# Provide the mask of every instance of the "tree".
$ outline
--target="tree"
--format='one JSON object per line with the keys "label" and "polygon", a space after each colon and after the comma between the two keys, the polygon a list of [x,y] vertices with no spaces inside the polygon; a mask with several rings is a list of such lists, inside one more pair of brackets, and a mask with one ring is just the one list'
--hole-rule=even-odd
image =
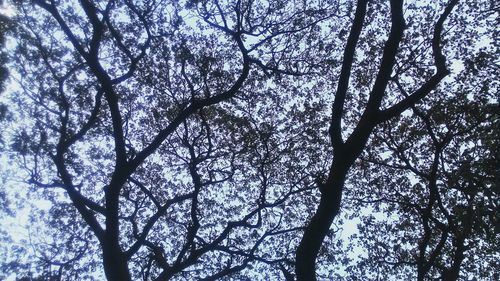
{"label": "tree", "polygon": [[[374,154],[363,160],[373,166],[363,173],[362,180],[356,185],[375,187],[353,191],[355,205],[371,204],[372,208],[387,215],[385,219],[378,219],[373,215],[367,215],[361,230],[363,242],[371,251],[361,270],[378,269],[385,272],[394,272],[399,278],[425,280],[429,278],[438,278],[444,280],[456,280],[461,276],[493,278],[495,273],[484,268],[496,268],[499,234],[497,208],[498,189],[495,185],[495,168],[498,159],[492,149],[496,146],[470,145],[469,141],[483,139],[478,135],[486,135],[499,123],[494,111],[495,106],[486,109],[464,104],[468,107],[456,112],[456,105],[463,106],[457,98],[445,103],[441,101],[425,113],[415,108],[415,112],[421,119],[416,122],[408,118],[399,120],[400,128],[391,124],[383,129],[383,136],[375,141],[384,144],[393,157],[382,159]],[[395,239],[387,240],[382,238],[380,230],[386,235],[390,232]],[[399,130],[404,130],[407,135],[402,137]],[[462,96],[458,99],[468,100]]]}
{"label": "tree", "polygon": [[[5,83],[7,79],[8,75],[8,70],[6,66],[7,62],[7,53],[5,47],[6,34],[9,29],[11,29],[13,24],[7,16],[1,13],[0,14],[0,92],[3,92],[5,88]],[[0,123],[7,119],[8,115],[7,105],[0,103]],[[0,145],[3,145],[3,141],[2,134],[0,134]],[[4,5],[3,1],[0,1],[0,9]]]}
{"label": "tree", "polygon": [[[460,10],[456,9],[458,0],[424,3],[396,1],[320,1],[312,3],[287,1],[86,1],[64,2],[36,0],[33,4],[16,3],[16,47],[11,56],[19,89],[12,106],[24,116],[10,137],[12,149],[16,151],[34,193],[52,204],[49,209],[32,214],[33,221],[49,225],[52,238],[34,243],[41,278],[85,279],[102,278],[92,271],[102,266],[107,280],[142,280],[252,278],[294,280],[313,280],[334,276],[323,264],[341,263],[342,250],[332,245],[332,223],[339,214],[346,182],[367,145],[376,151],[377,143],[369,138],[390,140],[391,134],[381,136],[378,131],[390,124],[404,125],[402,114],[411,108],[419,119],[428,115],[417,108],[419,101],[430,105],[429,96],[450,73],[446,56],[451,53],[454,62],[465,59],[474,43],[488,37],[465,35],[470,10],[484,2],[461,3]],[[439,271],[442,264],[427,260],[426,249],[422,250],[420,276]],[[432,213],[436,205],[422,195],[419,208]],[[424,227],[433,238],[440,228],[427,221]],[[481,20],[477,26],[490,30]],[[423,248],[436,247],[431,242]]]}
{"label": "tree", "polygon": [[[44,196],[56,201],[49,213],[54,220],[51,224],[62,228],[61,236],[48,244],[65,251],[54,256],[43,254],[45,262],[61,268],[82,257],[101,255],[106,278],[110,280],[151,279],[166,280],[177,274],[203,276],[207,279],[219,278],[245,268],[250,261],[257,260],[273,265],[282,262],[283,257],[258,257],[259,246],[268,238],[296,231],[300,227],[268,220],[266,212],[277,212],[289,198],[312,187],[303,185],[301,179],[308,176],[305,172],[290,170],[298,178],[275,190],[275,182],[268,182],[265,168],[285,159],[276,159],[293,153],[288,142],[275,143],[271,135],[275,129],[264,124],[264,113],[254,120],[240,117],[236,114],[252,113],[251,105],[256,87],[267,88],[261,74],[252,69],[258,68],[266,74],[295,74],[300,72],[287,65],[283,69],[279,60],[294,61],[297,51],[283,45],[275,46],[285,34],[288,41],[299,44],[325,13],[279,2],[268,5],[248,3],[189,2],[183,3],[151,2],[95,2],[65,3],[34,1],[35,6],[18,4],[18,35],[17,63],[23,92],[18,101],[33,123],[14,136],[13,147],[24,159],[31,184],[44,190]],[[237,186],[243,186],[227,205],[215,212],[211,209],[223,203]],[[236,96],[242,101],[226,106],[214,106]],[[252,55],[265,52],[263,61]],[[307,64],[301,62],[301,70],[307,71]],[[99,248],[89,247],[97,240]],[[206,261],[216,261],[200,268]],[[74,270],[75,278],[81,270]]]}
{"label": "tree", "polygon": [[[413,114],[405,116],[384,125],[376,132],[367,152],[362,158],[352,184],[353,188],[347,193],[353,208],[364,208],[368,205],[375,212],[365,216],[360,239],[371,252],[356,270],[378,272],[390,272],[401,279],[425,280],[429,279],[456,280],[461,276],[487,278],[496,278],[495,272],[484,268],[497,268],[499,231],[498,202],[498,146],[498,99],[487,85],[494,85],[497,78],[485,74],[495,67],[491,60],[483,60],[497,50],[482,49],[472,56],[459,75],[461,79],[447,83],[438,88],[436,94],[426,99],[424,104],[412,108]],[[382,239],[387,235],[393,239]]]}
{"label": "tree", "polygon": [[[390,32],[382,50],[382,55],[379,65],[374,71],[374,81],[367,84],[369,93],[359,113],[359,118],[351,125],[353,129],[344,142],[343,137],[345,133],[342,129],[342,122],[345,110],[346,98],[357,45],[360,37],[367,13],[368,1],[357,1],[356,11],[343,55],[342,67],[332,108],[332,117],[329,131],[333,152],[333,160],[325,181],[320,184],[321,193],[321,200],[315,214],[306,227],[296,255],[296,272],[298,280],[316,280],[315,261],[322,243],[334,218],[338,215],[346,177],[350,169],[365,147],[371,134],[376,126],[399,115],[420,101],[436,88],[440,81],[449,74],[441,44],[444,23],[449,16],[458,1],[451,1],[446,4],[436,22],[431,24],[432,28],[432,33],[429,41],[424,43],[431,48],[435,73],[424,81],[412,86],[415,90],[392,105],[387,99],[387,88],[391,80],[399,81],[405,74],[405,67],[394,70],[398,57],[399,50],[403,49],[402,42],[406,24],[403,9],[403,1],[390,1]],[[411,32],[405,41],[411,42]],[[404,63],[413,63],[411,58]],[[379,4],[380,9],[384,9],[383,4]]]}
{"label": "tree", "polygon": [[[5,43],[6,35],[7,31],[11,28],[12,24],[10,20],[6,15],[2,14],[0,14],[0,90],[4,90],[4,85],[8,72],[7,68],[5,67],[6,61],[6,57],[7,57],[5,49]],[[4,5],[3,1],[0,1],[0,8]]]}

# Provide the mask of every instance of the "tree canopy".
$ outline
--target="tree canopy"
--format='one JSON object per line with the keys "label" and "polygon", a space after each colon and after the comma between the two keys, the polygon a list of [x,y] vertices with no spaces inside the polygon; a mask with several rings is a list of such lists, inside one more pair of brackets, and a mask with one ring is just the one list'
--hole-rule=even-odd
{"label": "tree canopy", "polygon": [[[265,1],[253,0],[223,1],[129,1],[70,1],[38,0],[8,2],[16,13],[5,19],[8,43],[0,55],[10,71],[4,106],[12,116],[0,120],[5,128],[3,151],[14,168],[2,170],[7,179],[15,174],[21,181],[5,180],[0,194],[4,202],[2,218],[15,217],[29,204],[29,238],[19,241],[7,227],[2,233],[1,277],[14,276],[19,280],[359,280],[495,279],[500,268],[500,171],[498,83],[498,4],[488,0],[460,1],[368,1]],[[357,230],[346,236],[342,231],[357,221]]]}

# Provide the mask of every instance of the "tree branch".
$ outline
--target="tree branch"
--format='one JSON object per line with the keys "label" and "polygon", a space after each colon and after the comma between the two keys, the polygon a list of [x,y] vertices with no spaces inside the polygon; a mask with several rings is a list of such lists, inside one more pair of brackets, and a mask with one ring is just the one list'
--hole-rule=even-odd
{"label": "tree branch", "polygon": [[413,106],[429,94],[441,81],[445,77],[450,73],[446,66],[446,59],[442,52],[440,45],[441,43],[441,35],[444,23],[458,2],[458,0],[451,0],[447,5],[443,13],[442,13],[434,27],[432,43],[434,62],[436,69],[436,73],[416,91],[398,103],[380,112],[379,117],[385,121],[399,115],[404,111]]}
{"label": "tree branch", "polygon": [[330,137],[334,150],[340,150],[343,144],[341,128],[341,124],[344,110],[344,106],[348,88],[349,81],[357,43],[359,39],[365,18],[368,1],[366,0],[358,0],[355,15],[349,36],[344,50],[342,67],[336,93],[335,94],[335,99],[332,108],[332,118],[329,130]]}

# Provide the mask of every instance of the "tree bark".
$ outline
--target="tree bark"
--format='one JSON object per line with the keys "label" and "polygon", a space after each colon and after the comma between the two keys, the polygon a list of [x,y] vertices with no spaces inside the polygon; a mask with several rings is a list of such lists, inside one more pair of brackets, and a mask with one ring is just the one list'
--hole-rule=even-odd
{"label": "tree bark", "polygon": [[300,243],[296,252],[296,275],[298,281],[316,281],[316,258],[323,242],[334,219],[339,214],[342,194],[346,176],[350,166],[346,164],[350,160],[343,158],[340,164],[338,160],[333,163],[330,171],[336,171],[333,173],[331,172],[325,186],[316,212],[306,227]]}
{"label": "tree bark", "polygon": [[106,241],[102,243],[103,255],[103,262],[105,274],[108,281],[132,281],[128,267],[127,260],[123,252],[122,252],[118,243],[111,241]]}
{"label": "tree bark", "polygon": [[[304,232],[302,239],[296,252],[296,275],[298,281],[312,281],[316,280],[316,258],[324,239],[327,234],[331,224],[338,213],[340,208],[340,201],[342,193],[340,190],[331,196],[322,196],[317,210],[307,226]],[[338,188],[342,190],[343,184],[343,182],[338,184]]]}
{"label": "tree bark", "polygon": [[106,228],[104,237],[101,241],[101,244],[103,252],[103,263],[106,276],[108,281],[127,281],[132,280],[130,274],[128,266],[128,258],[126,254],[120,247],[120,243],[119,198],[120,192],[130,172],[126,169],[124,165],[118,165],[112,177],[110,185],[107,188],[105,192],[106,206]]}

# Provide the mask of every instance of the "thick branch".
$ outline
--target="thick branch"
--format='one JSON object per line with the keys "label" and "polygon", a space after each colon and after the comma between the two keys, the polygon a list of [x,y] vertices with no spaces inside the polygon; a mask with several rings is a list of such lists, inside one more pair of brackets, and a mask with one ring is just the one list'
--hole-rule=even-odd
{"label": "thick branch", "polygon": [[404,111],[413,106],[429,94],[441,81],[445,77],[450,73],[446,66],[446,59],[442,52],[440,45],[441,43],[441,35],[444,23],[459,0],[451,0],[447,5],[444,11],[439,18],[434,28],[432,43],[432,47],[436,72],[432,77],[413,93],[398,103],[381,112],[380,117],[383,120],[388,120],[399,115]]}
{"label": "thick branch", "polygon": [[356,47],[363,25],[366,13],[368,0],[359,0],[357,6],[354,19],[344,52],[341,72],[333,105],[332,112],[332,118],[330,128],[329,130],[330,136],[334,149],[339,149],[343,143],[341,129],[341,124],[348,87]]}
{"label": "thick branch", "polygon": [[388,40],[386,41],[383,52],[381,63],[378,68],[379,70],[374,85],[369,97],[366,111],[372,111],[374,112],[379,110],[381,102],[385,94],[385,91],[389,81],[395,63],[398,50],[403,34],[406,25],[403,14],[403,1],[399,0],[391,0],[391,28]]}

